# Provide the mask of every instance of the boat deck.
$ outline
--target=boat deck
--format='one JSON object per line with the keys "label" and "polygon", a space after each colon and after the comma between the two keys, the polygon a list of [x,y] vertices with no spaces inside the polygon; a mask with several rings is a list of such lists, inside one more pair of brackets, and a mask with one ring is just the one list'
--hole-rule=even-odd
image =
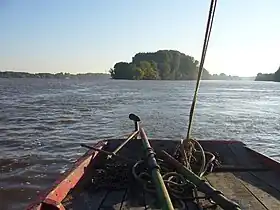
{"label": "boat deck", "polygon": [[[82,178],[77,187],[69,193],[62,203],[66,209],[131,209],[135,210],[142,209],[160,209],[156,200],[155,194],[149,193],[135,180],[131,174],[131,164],[122,160],[108,159],[103,154],[99,154],[94,160],[92,168],[87,168],[86,176]],[[280,209],[280,171],[275,171],[272,167],[267,171],[224,172],[220,173],[211,173],[206,176],[206,180],[218,190],[223,192],[225,196],[239,204],[241,209],[268,210],[276,210]],[[200,141],[205,150],[217,154],[222,165],[233,165],[237,167],[254,167],[267,169],[268,165],[258,159],[255,152],[248,149],[241,142],[207,141]],[[140,140],[131,140],[125,147],[120,150],[118,154],[136,161],[143,157]],[[185,201],[185,209],[191,210],[206,209],[220,209],[209,202],[208,199],[193,200]],[[169,153],[173,154],[177,145],[177,141],[165,140],[151,140],[151,145],[157,152],[163,149]],[[110,140],[103,150],[112,151],[124,140]],[[178,209],[180,205],[173,205]],[[204,196],[201,192],[199,196]],[[278,164],[273,162],[271,164]]]}

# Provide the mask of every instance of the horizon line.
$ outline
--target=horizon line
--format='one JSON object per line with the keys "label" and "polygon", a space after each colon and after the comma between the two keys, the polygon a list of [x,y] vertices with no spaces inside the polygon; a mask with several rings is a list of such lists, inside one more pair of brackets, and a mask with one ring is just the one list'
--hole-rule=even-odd
{"label": "horizon line", "polygon": [[[86,72],[69,72],[65,71],[49,72],[32,72],[27,70],[9,69],[1,69],[0,72],[12,72],[25,73],[34,74],[47,73],[52,74],[65,73],[77,75],[78,74],[108,74],[110,75],[109,71],[101,72],[94,72],[90,71]],[[222,73],[224,72],[218,73],[211,73],[208,71],[212,76],[216,74],[216,75],[225,74],[227,76],[235,77],[246,78],[255,77],[258,75],[250,76],[243,76],[228,74]],[[272,73],[266,73],[269,74],[274,74]]]}

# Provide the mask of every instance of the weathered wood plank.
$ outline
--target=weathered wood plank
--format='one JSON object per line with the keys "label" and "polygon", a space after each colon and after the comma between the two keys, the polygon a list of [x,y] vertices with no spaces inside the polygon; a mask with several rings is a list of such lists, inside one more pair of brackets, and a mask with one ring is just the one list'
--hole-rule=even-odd
{"label": "weathered wood plank", "polygon": [[121,209],[123,202],[124,197],[125,199],[126,190],[115,190],[110,192],[109,192],[105,199],[102,203],[99,209],[101,210],[106,209],[117,210]]}
{"label": "weathered wood plank", "polygon": [[[255,195],[264,206],[266,206],[266,208],[272,210],[276,209],[280,209],[280,202],[279,197],[277,198],[274,197],[273,194],[269,194],[265,191],[260,188],[253,185],[249,183],[242,180],[240,180],[247,188],[249,190]],[[272,188],[271,190],[273,190]]]}
{"label": "weathered wood plank", "polygon": [[[246,166],[265,167],[264,164],[260,163],[258,160],[258,159],[252,157],[248,151],[244,148],[240,149],[235,146],[236,145],[231,145],[230,148],[232,151],[232,152],[236,158],[236,162],[239,164],[243,164]],[[269,186],[274,188],[278,190],[280,197],[280,182],[279,177],[280,175],[273,171],[267,171],[265,172],[247,172],[249,173],[253,176],[257,178],[262,182],[266,183]]]}
{"label": "weathered wood plank", "polygon": [[225,196],[232,200],[236,202],[240,205],[241,209],[267,210],[268,209],[264,207],[244,186],[233,174],[229,173],[219,173],[215,174],[208,174],[207,179],[210,183],[212,185],[217,189],[223,192]]}
{"label": "weathered wood plank", "polygon": [[[221,163],[226,165],[230,164],[227,160],[227,158],[229,155],[230,150],[228,146],[228,144],[232,144],[230,143],[212,143],[208,141],[204,142],[205,141],[200,141],[205,151],[207,151],[212,152]],[[242,145],[241,143],[238,142],[236,143],[233,144]]]}
{"label": "weathered wood plank", "polygon": [[[265,178],[258,178],[255,174],[261,174],[265,177],[267,176],[266,174],[272,172],[237,172],[232,174],[237,177],[237,178],[243,185],[247,190],[250,193],[263,205],[268,209],[273,209],[274,206],[278,206],[279,204],[280,195],[278,191],[272,186],[267,185],[263,180]],[[245,148],[244,148],[242,144],[230,144],[226,145],[219,145],[217,149],[222,157],[223,161],[227,164],[240,166],[247,167],[265,167],[264,165],[260,164],[257,160],[252,158]],[[278,183],[278,180],[274,180],[274,183]]]}
{"label": "weathered wood plank", "polygon": [[[244,148],[240,149],[238,148],[234,145],[230,145],[230,147],[231,153],[235,156],[229,161],[234,161],[235,163],[239,165],[242,164],[249,167],[251,166],[258,167],[265,167],[264,164],[260,163],[258,160],[258,159],[252,157],[248,151]],[[280,195],[280,187],[279,174],[276,173],[272,171],[267,171],[263,172],[259,171],[260,172],[246,172],[248,173],[252,176],[258,179],[260,183],[264,183],[271,187],[275,188],[279,193],[279,197]]]}
{"label": "weathered wood plank", "polygon": [[63,203],[65,209],[80,210],[78,209],[91,210],[98,210],[101,204],[105,198],[107,194],[107,191],[99,191],[94,193],[85,191],[87,192],[80,193],[73,196],[70,195]]}
{"label": "weathered wood plank", "polygon": [[253,166],[251,165],[258,167],[266,167],[257,159],[252,157],[248,152],[244,146],[239,145],[231,144],[233,145],[228,145],[230,152],[233,156],[235,163],[244,165],[245,166]]}
{"label": "weathered wood plank", "polygon": [[269,209],[276,209],[271,207],[273,206],[279,206],[280,204],[280,195],[278,191],[275,188],[268,185],[264,182],[261,181],[254,176],[247,172],[242,172],[238,173],[233,174],[241,181],[251,194],[255,196],[259,201]]}
{"label": "weathered wood plank", "polygon": [[154,210],[158,209],[157,210],[161,209],[160,204],[158,201],[155,193],[151,193],[145,192],[144,196],[145,202],[145,204],[146,208],[144,209],[150,210],[154,209]]}
{"label": "weathered wood plank", "polygon": [[[257,197],[260,202],[269,209],[280,209],[280,191],[279,193],[280,182],[276,173],[270,171],[265,172],[251,172],[235,173],[235,177],[236,176],[241,179],[241,181],[254,196]],[[234,146],[231,146],[231,149],[236,158],[235,160],[239,165],[242,162],[245,166],[249,166],[262,167],[263,165],[250,156],[246,149],[242,150],[239,149]],[[242,160],[238,156],[239,154],[243,157]],[[246,153],[248,155],[245,157]]]}
{"label": "weathered wood plank", "polygon": [[131,185],[127,192],[123,202],[122,208],[120,209],[125,210],[141,210],[145,209],[144,191],[143,191],[142,187],[138,185],[139,184],[135,182],[134,186],[132,183]]}

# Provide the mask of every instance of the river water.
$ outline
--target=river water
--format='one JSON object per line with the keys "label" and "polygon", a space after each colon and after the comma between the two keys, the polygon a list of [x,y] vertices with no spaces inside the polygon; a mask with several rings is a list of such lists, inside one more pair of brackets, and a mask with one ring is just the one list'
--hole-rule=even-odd
{"label": "river water", "polygon": [[[94,139],[126,133],[133,130],[133,124],[128,118],[129,113],[134,113],[139,115],[143,122],[144,127],[149,137],[172,138],[178,139],[185,136],[188,115],[194,88],[194,81],[118,81],[106,79],[87,80],[29,79],[0,79],[0,210],[11,209],[22,209],[35,198],[38,193],[47,188],[86,150],[80,147],[80,143],[92,143]],[[280,131],[279,127],[280,119],[280,83],[245,81],[202,81],[198,98],[198,102],[193,127],[193,136],[198,139],[211,139],[241,140],[252,148],[280,161]]]}

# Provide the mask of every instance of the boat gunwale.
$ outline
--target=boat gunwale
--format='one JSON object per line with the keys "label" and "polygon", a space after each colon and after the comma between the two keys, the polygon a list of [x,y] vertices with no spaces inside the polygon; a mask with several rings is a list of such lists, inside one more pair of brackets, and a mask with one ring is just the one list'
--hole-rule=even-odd
{"label": "boat gunwale", "polygon": [[[81,170],[86,168],[91,165],[93,161],[97,156],[100,152],[90,149],[79,158],[77,160],[71,168],[64,173],[55,181],[53,185],[42,192],[38,199],[27,207],[27,210],[42,209],[42,204],[48,204],[59,209],[65,209],[61,203],[63,199],[64,199],[71,189],[75,187],[79,182],[81,178],[85,173],[85,170]],[[279,162],[268,157],[267,156],[247,147],[247,145],[240,141],[234,140],[198,140],[203,146],[203,143],[209,144],[242,144],[246,150],[255,156],[261,161],[277,171],[280,171],[279,167],[280,163]],[[126,139],[120,138],[108,138],[110,139],[105,139],[94,143],[93,146],[94,147],[101,149],[110,141],[120,141]],[[167,139],[151,138],[151,143],[154,141],[175,141],[180,142],[179,140]],[[55,199],[50,195],[60,190],[64,191],[63,192],[63,196],[59,196]],[[74,177],[73,175],[78,170],[80,170],[76,175],[75,180],[76,181],[72,181]],[[67,186],[62,184],[66,181],[72,184]],[[69,180],[69,175],[70,177],[71,180]]]}
{"label": "boat gunwale", "polygon": [[246,150],[252,154],[264,164],[268,166],[273,169],[275,169],[275,171],[280,172],[280,162],[271,158],[266,155],[259,152],[246,146]]}
{"label": "boat gunwale", "polygon": [[[48,188],[41,193],[34,202],[27,206],[26,210],[30,210],[41,209],[43,204],[50,205],[59,209],[65,209],[61,203],[71,189],[77,185],[77,184],[84,174],[85,170],[92,162],[97,156],[99,152],[91,149],[87,151],[80,157],[76,161],[73,166],[68,169],[67,171],[60,175],[58,179]],[[107,140],[101,140],[94,143],[93,146],[99,149],[101,149],[107,144]],[[62,194],[60,193],[64,191],[63,195],[58,196],[58,194]],[[75,181],[72,180],[75,176]]]}

